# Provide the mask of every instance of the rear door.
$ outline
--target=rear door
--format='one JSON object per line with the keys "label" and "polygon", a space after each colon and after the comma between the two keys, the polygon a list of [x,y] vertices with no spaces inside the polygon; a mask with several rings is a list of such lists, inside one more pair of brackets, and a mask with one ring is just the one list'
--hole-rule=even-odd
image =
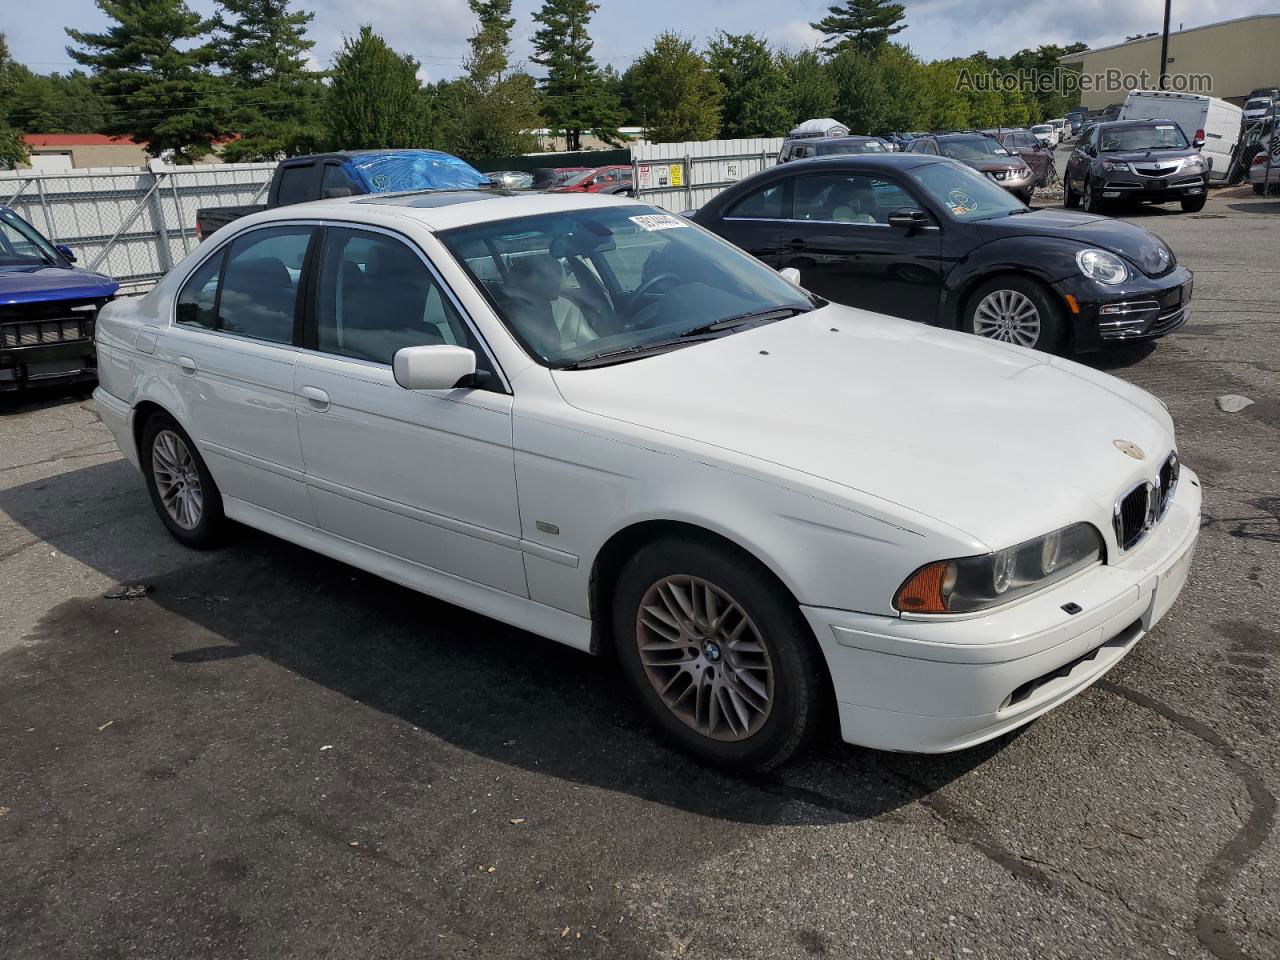
{"label": "rear door", "polygon": [[903,207],[925,209],[924,205],[900,183],[885,176],[833,173],[805,175],[794,179],[792,216],[782,223],[781,266],[798,268],[803,287],[837,302],[903,318],[930,323],[935,323],[942,281],[940,228],[934,224],[913,233],[887,225],[890,212]]}

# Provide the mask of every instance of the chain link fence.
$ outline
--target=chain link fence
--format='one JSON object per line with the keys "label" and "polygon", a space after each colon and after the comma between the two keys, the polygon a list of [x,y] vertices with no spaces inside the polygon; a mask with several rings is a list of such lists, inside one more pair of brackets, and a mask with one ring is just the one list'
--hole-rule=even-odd
{"label": "chain link fence", "polygon": [[12,208],[53,242],[71,246],[82,266],[117,278],[124,294],[142,294],[199,243],[195,230],[196,212],[200,207],[261,203],[276,163],[253,163],[144,168],[120,167],[50,172],[0,171],[0,204]]}

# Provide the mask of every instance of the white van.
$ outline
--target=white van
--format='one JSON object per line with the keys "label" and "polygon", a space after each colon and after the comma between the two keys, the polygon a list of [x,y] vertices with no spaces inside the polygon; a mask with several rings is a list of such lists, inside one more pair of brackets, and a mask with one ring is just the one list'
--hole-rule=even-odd
{"label": "white van", "polygon": [[1240,136],[1243,113],[1241,108],[1223,100],[1204,95],[1159,91],[1135,91],[1128,94],[1118,119],[1165,119],[1177,123],[1188,140],[1200,148],[1202,155],[1211,161],[1210,179],[1221,180],[1226,178],[1233,150]]}

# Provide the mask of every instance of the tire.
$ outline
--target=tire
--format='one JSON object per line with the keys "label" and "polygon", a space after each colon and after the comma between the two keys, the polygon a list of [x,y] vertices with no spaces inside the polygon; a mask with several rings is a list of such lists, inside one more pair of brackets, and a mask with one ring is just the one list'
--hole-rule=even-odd
{"label": "tire", "polygon": [[[641,548],[625,565],[615,586],[612,628],[616,652],[629,685],[658,729],[681,749],[707,763],[739,772],[761,773],[784,762],[814,736],[829,700],[829,682],[816,640],[793,599],[763,567],[713,542],[693,538],[656,541]],[[708,607],[722,621],[720,630],[708,630]],[[641,642],[650,647],[642,656]]]}
{"label": "tire", "polygon": [[1079,207],[1081,197],[1072,189],[1070,180],[1068,177],[1064,182],[1064,207],[1068,209],[1075,209]]}
{"label": "tire", "polygon": [[1207,197],[1203,194],[1194,198],[1181,200],[1180,205],[1183,212],[1188,213],[1200,212],[1204,207],[1207,201]]}
{"label": "tire", "polygon": [[[220,493],[205,463],[187,433],[167,414],[155,413],[148,418],[144,426],[139,450],[144,476],[153,505],[171,535],[183,545],[197,549],[205,549],[219,544],[227,526]],[[173,477],[173,485],[162,493],[162,477]]]}
{"label": "tire", "polygon": [[[1004,275],[983,283],[967,299],[961,325],[968,333],[1049,353],[1061,352],[1066,343],[1067,326],[1063,310],[1040,282],[1029,277],[1014,275]],[[1034,309],[1034,321],[1026,312],[1027,304]]]}
{"label": "tire", "polygon": [[1259,196],[1263,196],[1266,192],[1263,184],[1253,184],[1252,187],[1254,193]]}
{"label": "tire", "polygon": [[1100,214],[1104,213],[1104,203],[1102,198],[1093,190],[1092,178],[1086,177],[1084,184],[1084,190],[1082,198],[1082,206],[1085,211],[1092,214]]}

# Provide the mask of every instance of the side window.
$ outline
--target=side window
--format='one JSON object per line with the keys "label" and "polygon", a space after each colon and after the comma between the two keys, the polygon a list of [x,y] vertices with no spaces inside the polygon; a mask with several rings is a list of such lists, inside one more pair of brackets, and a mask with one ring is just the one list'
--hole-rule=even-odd
{"label": "side window", "polygon": [[751,194],[740,201],[726,212],[725,217],[765,219],[780,219],[784,216],[783,206],[784,182],[778,182],[771,186]]}
{"label": "side window", "polygon": [[178,323],[210,329],[215,329],[217,288],[222,266],[226,253],[225,249],[203,263],[191,274],[182,288],[177,299],[176,318]]}
{"label": "side window", "polygon": [[395,353],[403,347],[436,344],[460,345],[476,351],[478,368],[488,369],[487,361],[465,323],[419,254],[404,241],[381,234],[346,228],[329,228],[326,232],[316,309],[318,351],[389,365]]}
{"label": "side window", "polygon": [[314,227],[291,225],[250,231],[235,239],[230,246],[218,300],[218,329],[252,338],[287,344],[293,342],[294,319],[303,263]]}
{"label": "side window", "polygon": [[325,163],[323,169],[320,197],[353,195],[361,192],[348,176],[339,163]]}
{"label": "side window", "polygon": [[280,172],[280,181],[278,191],[278,205],[286,205],[308,201],[315,198],[310,195],[311,181],[314,174],[314,164],[309,163],[298,165],[286,166]]}
{"label": "side window", "polygon": [[[914,205],[908,200],[902,204],[895,201],[899,195],[906,197],[905,193],[889,182],[860,175],[827,174],[798,178],[795,187],[795,219],[854,224],[887,223],[887,212],[899,206]],[[883,191],[893,191],[892,197],[881,198]]]}
{"label": "side window", "polygon": [[938,150],[936,144],[932,141],[926,141],[921,144],[920,152],[930,155],[938,155]]}
{"label": "side window", "polygon": [[905,190],[893,182],[871,177],[870,182],[872,194],[875,202],[875,207],[872,213],[877,223],[888,224],[888,216],[893,210],[903,208],[920,208],[920,203]]}

